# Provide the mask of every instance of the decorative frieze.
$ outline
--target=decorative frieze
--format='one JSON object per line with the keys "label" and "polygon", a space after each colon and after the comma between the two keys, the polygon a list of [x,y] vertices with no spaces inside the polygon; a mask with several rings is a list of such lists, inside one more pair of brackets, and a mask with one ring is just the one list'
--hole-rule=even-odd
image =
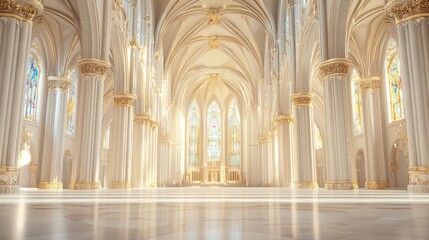
{"label": "decorative frieze", "polygon": [[356,83],[359,87],[359,89],[361,92],[372,91],[378,90],[381,86],[381,84],[380,77],[374,76],[370,77],[364,78],[363,79],[359,79]]}
{"label": "decorative frieze", "polygon": [[386,182],[367,182],[366,181],[365,186],[366,189],[375,190],[388,188],[388,183]]}
{"label": "decorative frieze", "polygon": [[296,93],[291,96],[291,100],[294,106],[299,107],[307,107],[311,106],[315,95],[310,93]]}
{"label": "decorative frieze", "polygon": [[101,188],[101,184],[100,181],[72,181],[70,184],[69,189],[74,190],[97,190]]}
{"label": "decorative frieze", "polygon": [[64,77],[57,77],[52,76],[48,77],[48,89],[53,89],[53,90],[57,89],[66,92],[70,89],[72,83],[68,78]]}
{"label": "decorative frieze", "polygon": [[288,124],[292,122],[293,122],[294,118],[292,115],[279,115],[275,117],[274,124],[277,125]]}
{"label": "decorative frieze", "polygon": [[399,23],[419,18],[429,17],[429,0],[391,0],[386,6],[386,10],[391,16],[395,17],[397,23]]}
{"label": "decorative frieze", "polygon": [[104,61],[98,59],[90,58],[84,58],[79,61],[78,66],[82,77],[83,76],[92,76],[105,77],[107,74],[111,66],[110,64]]}
{"label": "decorative frieze", "polygon": [[325,184],[325,188],[329,190],[355,190],[359,189],[358,185],[356,181],[327,181]]}
{"label": "decorative frieze", "polygon": [[135,116],[134,121],[135,124],[137,125],[141,125],[146,124],[156,128],[159,124],[159,122],[155,120],[154,120],[149,116],[151,115],[144,114],[146,115],[141,115]]}
{"label": "decorative frieze", "polygon": [[19,188],[19,169],[15,167],[1,166],[0,167],[0,193],[14,193],[18,192]]}
{"label": "decorative frieze", "polygon": [[59,190],[63,189],[63,185],[62,182],[40,182],[38,183],[38,187],[39,189],[50,190]]}
{"label": "decorative frieze", "polygon": [[347,59],[343,58],[335,58],[322,62],[319,69],[320,69],[320,73],[324,79],[335,76],[348,76],[350,71],[351,61]]}
{"label": "decorative frieze", "polygon": [[115,107],[132,107],[137,97],[137,96],[133,94],[123,93],[115,93],[113,97]]}
{"label": "decorative frieze", "polygon": [[307,182],[309,181],[297,181],[296,183],[295,181],[294,187],[297,189],[318,189],[319,187],[317,182],[311,181]]}
{"label": "decorative frieze", "polygon": [[131,183],[129,182],[116,181],[113,181],[109,182],[109,189],[127,189],[131,188]]}
{"label": "decorative frieze", "polygon": [[43,10],[43,6],[40,2],[36,0],[29,2],[29,4],[25,4],[19,1],[13,0],[0,0],[0,17],[11,17],[17,19],[17,20],[31,23],[33,19],[37,14]]}
{"label": "decorative frieze", "polygon": [[412,166],[414,167],[409,167],[408,171],[409,175],[409,185],[429,185],[429,166]]}

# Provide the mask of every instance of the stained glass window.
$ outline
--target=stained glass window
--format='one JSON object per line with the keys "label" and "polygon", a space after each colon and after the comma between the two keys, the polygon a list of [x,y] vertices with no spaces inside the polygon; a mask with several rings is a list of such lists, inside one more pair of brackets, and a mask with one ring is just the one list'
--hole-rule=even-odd
{"label": "stained glass window", "polygon": [[38,45],[34,45],[31,49],[28,63],[28,67],[26,81],[26,86],[24,106],[24,115],[25,119],[32,121],[36,120],[37,111],[38,109],[39,87],[41,79],[41,67],[40,48]]}
{"label": "stained glass window", "polygon": [[387,88],[389,100],[389,106],[388,110],[389,114],[389,120],[393,121],[405,118],[404,117],[404,113],[402,99],[402,84],[400,76],[400,63],[398,50],[396,41],[394,39],[390,39],[388,43],[386,54],[385,64],[386,72],[386,78]]}
{"label": "stained glass window", "polygon": [[361,109],[361,98],[359,90],[359,87],[356,81],[360,79],[359,75],[355,69],[353,69],[352,72],[352,84],[351,82],[352,88],[352,96],[353,112],[353,116],[354,134],[358,134],[362,132],[362,128]]}
{"label": "stained glass window", "polygon": [[314,140],[315,150],[323,148],[323,143],[322,139],[321,132],[317,124],[314,124],[315,138]]}
{"label": "stained glass window", "polygon": [[207,125],[208,145],[207,149],[208,157],[208,161],[211,162],[216,162],[220,161],[221,147],[221,111],[219,107],[216,103],[213,102],[209,107],[207,113]]}
{"label": "stained glass window", "polygon": [[240,130],[241,132],[240,125],[240,115],[237,103],[234,99],[231,104],[228,114],[228,123],[229,145],[229,165],[232,166],[236,166],[240,165],[240,155],[241,137]]}
{"label": "stained glass window", "polygon": [[192,166],[198,166],[199,164],[199,145],[200,123],[200,113],[197,102],[194,100],[191,105],[188,112],[188,133],[189,155],[189,165]]}
{"label": "stained glass window", "polygon": [[77,89],[77,72],[73,71],[70,76],[70,81],[71,79],[72,84],[70,87],[68,98],[67,107],[67,133],[71,135],[74,135],[75,129],[76,113],[76,109]]}

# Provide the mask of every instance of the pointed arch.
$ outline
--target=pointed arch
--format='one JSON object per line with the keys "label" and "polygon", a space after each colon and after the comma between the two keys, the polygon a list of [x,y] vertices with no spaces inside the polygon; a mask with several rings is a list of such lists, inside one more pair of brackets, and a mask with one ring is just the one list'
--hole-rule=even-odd
{"label": "pointed arch", "polygon": [[222,129],[221,110],[218,104],[213,101],[209,106],[207,110],[207,140],[208,138],[207,150],[208,162],[220,162],[221,154],[221,137]]}
{"label": "pointed arch", "polygon": [[240,114],[237,102],[235,99],[231,102],[228,113],[228,129],[229,151],[229,157],[228,155],[229,160],[228,162],[229,166],[236,166],[240,165],[241,161],[241,127]]}
{"label": "pointed arch", "polygon": [[76,110],[77,92],[78,86],[77,88],[78,78],[78,74],[76,70],[73,70],[69,76],[70,80],[72,83],[69,90],[67,105],[67,123],[66,127],[67,133],[68,134],[73,136],[75,132],[76,116]]}
{"label": "pointed arch", "polygon": [[389,121],[391,122],[405,118],[404,117],[404,112],[402,98],[403,100],[402,91],[402,82],[400,76],[400,64],[399,53],[396,41],[392,37],[388,42],[385,57],[385,67],[386,81],[387,87],[386,87],[388,99],[389,106],[388,107]]}
{"label": "pointed arch", "polygon": [[188,146],[189,166],[199,166],[200,162],[199,154],[200,144],[200,111],[196,100],[194,99],[191,104],[188,111]]}

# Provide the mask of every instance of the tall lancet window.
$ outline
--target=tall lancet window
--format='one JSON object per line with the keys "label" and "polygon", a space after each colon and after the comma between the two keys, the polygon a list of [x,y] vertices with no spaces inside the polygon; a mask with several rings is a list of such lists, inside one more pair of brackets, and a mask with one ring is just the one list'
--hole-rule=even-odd
{"label": "tall lancet window", "polygon": [[76,113],[76,109],[77,89],[77,80],[78,76],[76,71],[73,71],[70,75],[70,80],[72,83],[70,87],[67,104],[67,133],[70,135],[74,135],[75,129]]}
{"label": "tall lancet window", "polygon": [[314,127],[315,137],[314,142],[315,150],[322,149],[323,147],[323,142],[321,132],[317,124],[315,123],[314,122]]}
{"label": "tall lancet window", "polygon": [[232,166],[236,166],[240,165],[240,156],[241,138],[240,115],[237,103],[235,100],[233,100],[229,109],[228,116],[228,123],[229,145],[229,165]]}
{"label": "tall lancet window", "polygon": [[385,65],[386,81],[387,85],[389,108],[388,107],[389,118],[390,122],[397,120],[404,119],[404,113],[402,99],[403,99],[402,94],[402,84],[400,76],[400,63],[398,50],[396,41],[394,39],[390,39],[388,43],[386,54]]}
{"label": "tall lancet window", "polygon": [[221,111],[219,107],[216,103],[213,102],[209,107],[207,113],[207,128],[208,144],[207,148],[208,160],[210,162],[218,162],[220,161],[221,151]]}
{"label": "tall lancet window", "polygon": [[354,134],[360,134],[362,131],[361,107],[361,100],[359,88],[357,82],[360,78],[356,70],[354,68],[352,71],[352,84],[351,82],[352,88],[352,94],[353,114]]}
{"label": "tall lancet window", "polygon": [[26,85],[24,105],[24,116],[26,120],[35,121],[37,113],[38,108],[39,96],[39,89],[41,78],[41,59],[40,48],[38,44],[34,44],[30,51],[30,55],[28,63],[28,67],[26,81]]}
{"label": "tall lancet window", "polygon": [[192,166],[198,166],[199,164],[199,149],[200,121],[200,113],[197,102],[194,100],[191,105],[188,112],[188,136],[189,158],[189,165]]}

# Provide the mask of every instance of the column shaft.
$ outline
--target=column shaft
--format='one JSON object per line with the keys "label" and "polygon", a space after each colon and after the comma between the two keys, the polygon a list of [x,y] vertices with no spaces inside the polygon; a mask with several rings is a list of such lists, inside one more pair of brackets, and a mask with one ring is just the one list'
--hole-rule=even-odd
{"label": "column shaft", "polygon": [[291,124],[293,121],[293,116],[289,115],[278,115],[275,120],[275,126],[278,132],[278,136],[279,166],[279,187],[284,187],[288,188],[292,187],[292,162],[291,147],[290,149],[291,143]]}

